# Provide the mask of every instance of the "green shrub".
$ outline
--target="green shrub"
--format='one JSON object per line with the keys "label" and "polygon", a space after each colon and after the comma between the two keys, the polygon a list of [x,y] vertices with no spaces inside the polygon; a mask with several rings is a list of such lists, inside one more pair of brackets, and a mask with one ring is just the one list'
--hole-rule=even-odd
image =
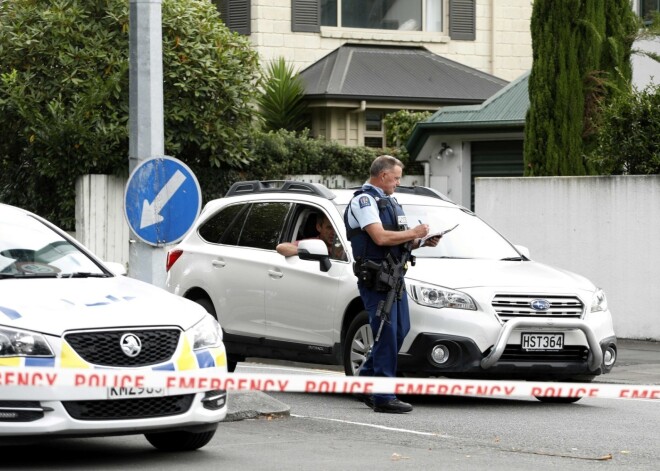
{"label": "green shrub", "polygon": [[[0,200],[33,210],[67,229],[74,227],[75,181],[78,176],[90,173],[126,175],[128,171],[128,125],[129,67],[128,4],[127,0],[13,0],[0,3],[0,196]],[[248,164],[250,137],[254,116],[252,105],[254,86],[258,78],[258,61],[246,38],[228,31],[211,2],[199,0],[162,0],[165,133],[165,153],[181,159],[193,168],[224,168],[229,174]]]}
{"label": "green shrub", "polygon": [[257,98],[260,113],[265,131],[275,131],[281,129],[292,131],[303,131],[307,122],[305,115],[308,106],[304,100],[304,85],[298,73],[296,73],[291,65],[287,65],[284,58],[281,57],[269,64],[262,79],[260,93]]}
{"label": "green shrub", "polygon": [[660,174],[660,86],[655,85],[642,91],[620,96],[600,109],[601,117],[601,123],[596,136],[596,148],[590,157],[601,174]]}
{"label": "green shrub", "polygon": [[263,132],[255,132],[250,146],[252,162],[249,166],[242,170],[208,168],[193,168],[203,190],[205,201],[223,196],[234,181],[243,180],[280,180],[289,175],[307,174],[328,176],[339,175],[356,180],[367,180],[372,160],[380,155],[386,153],[401,159],[406,166],[404,174],[420,174],[424,171],[420,164],[413,164],[409,166],[407,162],[408,156],[398,148],[386,149],[377,149],[366,147],[347,147],[332,141],[311,138],[306,131],[300,134],[281,129],[277,131]]}

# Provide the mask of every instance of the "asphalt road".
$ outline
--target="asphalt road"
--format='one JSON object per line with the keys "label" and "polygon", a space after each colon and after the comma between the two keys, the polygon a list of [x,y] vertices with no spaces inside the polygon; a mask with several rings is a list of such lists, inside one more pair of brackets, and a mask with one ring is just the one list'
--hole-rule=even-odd
{"label": "asphalt road", "polygon": [[[597,377],[594,382],[618,384],[645,385],[660,385],[660,342],[651,341],[618,339],[618,345],[619,349],[617,361],[611,373]],[[229,410],[227,421],[231,421],[262,416],[274,416],[287,415],[289,408],[285,401],[281,401],[274,396],[261,393],[248,391],[249,392],[230,392]],[[323,366],[301,363],[256,359],[249,359],[244,363],[239,363],[237,371],[245,373],[261,373],[266,372],[295,374],[297,371],[314,372],[321,374],[330,374],[343,372],[342,368],[338,366]]]}
{"label": "asphalt road", "polygon": [[406,415],[377,414],[350,396],[291,393],[276,393],[273,399],[290,406],[290,415],[267,416],[222,423],[210,444],[197,452],[173,454],[156,452],[142,436],[51,440],[38,445],[3,449],[0,467],[17,470],[22,469],[74,470],[79,469],[110,470],[207,470],[230,469],[267,471],[373,469],[396,470],[456,469],[477,470],[599,470],[608,469],[655,470],[660,459],[660,401],[650,400],[582,399],[579,403],[561,405],[545,404],[532,399],[501,399],[435,396],[409,398],[416,410]]}
{"label": "asphalt road", "polygon": [[[213,441],[201,450],[190,453],[169,454],[157,452],[140,436],[49,440],[37,445],[3,448],[0,468],[64,470],[86,469],[105,470],[127,469],[160,471],[172,469],[209,470],[225,469],[258,470],[300,470],[391,469],[544,470],[567,468],[574,470],[600,470],[607,469],[656,470],[660,457],[660,400],[584,398],[576,404],[545,404],[533,399],[504,399],[440,396],[416,396],[408,398],[416,409],[409,415],[376,414],[351,396],[292,393],[267,394],[251,392],[242,397],[242,412],[253,410],[255,401],[261,403],[261,410],[251,417],[245,416],[221,423]],[[621,343],[619,363],[612,374],[598,379],[607,382],[633,384],[660,384],[660,343],[625,341]],[[239,372],[301,373],[300,365],[253,362],[239,364]],[[313,368],[321,374],[337,374],[337,370],[323,372]],[[268,412],[276,406],[281,410],[277,413]]]}

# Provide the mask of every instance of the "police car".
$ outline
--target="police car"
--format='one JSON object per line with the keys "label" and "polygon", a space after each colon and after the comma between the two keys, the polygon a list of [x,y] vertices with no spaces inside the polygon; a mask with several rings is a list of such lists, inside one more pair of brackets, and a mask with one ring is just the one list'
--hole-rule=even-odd
{"label": "police car", "polygon": [[[247,357],[274,358],[343,366],[347,376],[356,373],[374,340],[357,288],[352,256],[342,216],[355,190],[332,190],[318,184],[289,181],[250,181],[234,183],[225,197],[207,203],[193,230],[167,256],[167,290],[195,301],[221,320],[230,369]],[[527,249],[513,245],[468,209],[455,204],[437,191],[422,187],[398,188],[394,196],[403,207],[409,221],[429,224],[433,233],[450,229],[436,246],[415,250],[416,264],[408,269],[405,280],[410,306],[411,329],[398,356],[398,368],[401,375],[570,381],[587,382],[612,369],[617,357],[616,337],[604,293],[584,277],[530,260]],[[336,232],[335,246],[348,256],[332,260],[323,241],[315,239],[315,220],[320,215],[328,216]],[[298,257],[284,257],[276,252],[277,243],[299,240]],[[545,401],[570,402],[577,398],[538,398]]]}
{"label": "police car", "polygon": [[116,274],[64,232],[33,213],[0,203],[0,444],[44,437],[57,437],[144,434],[149,442],[158,449],[176,451],[197,449],[209,442],[227,411],[226,391],[192,389],[185,394],[171,395],[166,388],[139,387],[132,383],[109,385],[100,394],[93,388],[50,387],[59,372],[85,371],[138,373],[156,370],[176,372],[200,369],[219,376],[226,375],[226,356],[219,323],[198,305],[148,284]]}

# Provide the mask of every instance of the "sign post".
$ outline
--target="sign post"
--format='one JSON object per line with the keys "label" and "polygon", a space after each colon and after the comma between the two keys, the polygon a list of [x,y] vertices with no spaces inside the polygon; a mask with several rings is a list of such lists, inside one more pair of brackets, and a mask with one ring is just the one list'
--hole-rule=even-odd
{"label": "sign post", "polygon": [[[164,114],[163,91],[162,42],[162,0],[129,0],[129,172],[133,172],[140,163],[150,158],[164,155]],[[161,287],[165,286],[165,263],[166,253],[164,248],[151,246],[145,243],[137,237],[133,237],[129,246],[129,276]]]}

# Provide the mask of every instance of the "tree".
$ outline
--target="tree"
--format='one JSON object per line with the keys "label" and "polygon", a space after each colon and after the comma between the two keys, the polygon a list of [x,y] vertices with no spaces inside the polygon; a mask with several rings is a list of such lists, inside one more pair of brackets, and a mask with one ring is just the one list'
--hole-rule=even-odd
{"label": "tree", "polygon": [[[631,56],[633,52],[633,44],[638,34],[641,24],[632,10],[629,0],[609,0],[603,6],[602,21],[603,28],[595,33],[590,43],[596,44],[597,61],[593,61],[585,71],[585,119],[583,135],[585,139],[583,153],[590,154],[595,145],[595,136],[601,122],[600,106],[616,100],[619,96],[627,96],[631,91],[632,69]],[[592,51],[586,50],[582,60],[588,60]],[[586,23],[588,31],[590,25]]]}
{"label": "tree", "polygon": [[[126,174],[128,170],[128,2],[124,0],[14,0],[0,3],[0,190],[0,200],[32,210],[68,229],[74,228],[75,178],[88,173]],[[212,3],[195,0],[163,0],[163,56],[166,153],[186,161],[193,169],[241,168],[249,162],[249,145],[254,112],[251,106],[254,84],[258,77],[257,54],[250,48],[248,40],[227,30]]]}
{"label": "tree", "polygon": [[593,154],[593,161],[600,173],[607,174],[660,174],[660,86],[656,85],[639,92],[633,92],[621,95],[605,106],[600,108],[602,118],[600,126],[596,135],[596,144]]}
{"label": "tree", "polygon": [[304,85],[298,73],[296,73],[291,65],[286,65],[285,58],[281,57],[269,64],[262,82],[261,92],[258,97],[258,103],[265,131],[276,131],[280,129],[291,131],[302,131],[307,123],[306,116],[307,106],[304,100]]}
{"label": "tree", "polygon": [[405,164],[405,172],[408,174],[424,174],[424,168],[422,162],[417,162],[411,159],[405,144],[409,139],[416,124],[420,122],[424,121],[433,114],[429,111],[418,111],[401,110],[387,114],[384,119],[384,123],[386,132],[386,144],[392,148],[392,153]]}
{"label": "tree", "polygon": [[579,139],[581,131],[581,121],[579,111],[583,106],[580,77],[578,70],[578,61],[573,19],[577,17],[577,2],[570,0],[535,0],[531,22],[533,57],[533,64],[529,81],[530,106],[525,127],[525,175],[566,174],[571,171],[575,174],[585,173],[581,166],[573,169],[566,168],[572,163],[576,162],[575,155],[579,156],[581,149]]}
{"label": "tree", "polygon": [[410,137],[415,126],[419,122],[424,121],[433,114],[429,111],[418,111],[400,110],[395,112],[387,114],[384,119],[386,134],[386,142],[391,146],[404,147]]}
{"label": "tree", "polygon": [[629,60],[637,23],[628,0],[534,0],[531,25],[533,54],[533,63],[529,81],[530,107],[527,116],[524,154],[526,175],[582,175],[594,172],[586,156],[592,146],[594,129],[598,124],[597,111],[601,103],[613,99],[620,93],[625,93],[630,89],[631,71]]}

